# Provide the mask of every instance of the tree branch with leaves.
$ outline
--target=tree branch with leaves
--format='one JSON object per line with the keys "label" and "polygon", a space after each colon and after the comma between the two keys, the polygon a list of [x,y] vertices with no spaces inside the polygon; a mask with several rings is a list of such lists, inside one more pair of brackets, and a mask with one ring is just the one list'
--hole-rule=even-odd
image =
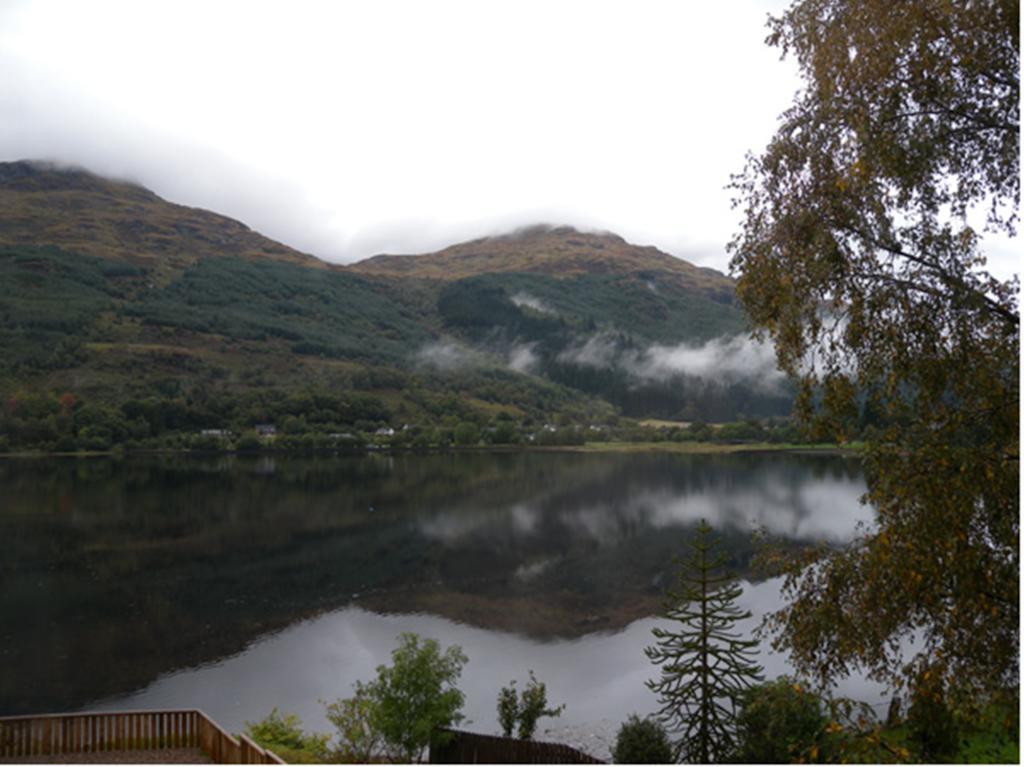
{"label": "tree branch with leaves", "polygon": [[[1015,235],[1019,206],[1019,2],[944,3],[927,0],[799,0],[770,24],[768,43],[797,58],[805,84],[767,148],[734,179],[735,203],[743,212],[743,226],[730,245],[738,293],[758,333],[773,340],[780,366],[801,382],[798,412],[817,435],[848,439],[865,409],[881,415],[866,440],[865,473],[878,524],[848,546],[821,552],[812,565],[799,558],[784,568],[787,606],[771,618],[777,649],[788,650],[799,670],[827,683],[856,667],[893,685],[910,684],[926,666],[963,702],[980,704],[992,690],[1019,684],[1019,280],[988,273],[983,248],[985,231]],[[906,655],[909,636],[918,637],[917,650]]]}

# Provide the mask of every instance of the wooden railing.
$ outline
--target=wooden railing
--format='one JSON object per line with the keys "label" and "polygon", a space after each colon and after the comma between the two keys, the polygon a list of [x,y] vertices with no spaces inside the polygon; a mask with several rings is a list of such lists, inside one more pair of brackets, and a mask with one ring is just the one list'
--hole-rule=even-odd
{"label": "wooden railing", "polygon": [[443,735],[430,746],[429,763],[452,764],[602,764],[601,760],[564,744],[500,737],[448,729],[442,729],[437,732]]}
{"label": "wooden railing", "polygon": [[229,734],[201,711],[192,709],[109,712],[6,717],[0,719],[0,758],[54,755],[79,752],[102,752],[172,748],[199,748],[217,764],[285,764],[276,754],[262,748],[244,735],[236,737]]}

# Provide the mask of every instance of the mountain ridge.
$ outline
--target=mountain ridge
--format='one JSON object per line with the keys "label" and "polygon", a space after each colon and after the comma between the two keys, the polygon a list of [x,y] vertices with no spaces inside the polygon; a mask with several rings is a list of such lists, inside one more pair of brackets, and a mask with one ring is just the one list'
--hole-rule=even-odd
{"label": "mountain ridge", "polygon": [[42,161],[26,160],[0,164],[0,245],[22,245],[51,244],[86,255],[155,267],[164,280],[204,258],[228,255],[252,259],[268,259],[293,263],[313,268],[327,268],[325,262],[261,235],[240,221],[210,211],[169,202],[138,183],[107,178],[83,168],[67,167]]}
{"label": "mountain ridge", "polygon": [[453,244],[434,252],[411,255],[380,254],[346,266],[349,271],[368,275],[415,277],[446,282],[489,273],[522,272],[564,277],[585,274],[621,274],[631,272],[652,272],[689,289],[710,291],[719,294],[732,291],[732,279],[716,270],[697,266],[683,259],[666,253],[653,246],[634,245],[615,233],[583,231],[567,225],[536,224],[506,233]]}
{"label": "mountain ridge", "polygon": [[106,177],[84,168],[37,160],[0,162],[0,245],[52,244],[83,254],[178,270],[193,265],[198,258],[232,255],[248,258],[264,258],[373,277],[398,277],[451,281],[487,273],[526,272],[562,277],[595,274],[655,273],[682,287],[723,296],[732,290],[732,279],[716,270],[699,266],[650,246],[634,245],[613,232],[582,231],[567,225],[536,224],[495,235],[452,244],[436,251],[414,254],[378,254],[347,264],[337,264],[266,237],[242,222],[215,212],[170,202],[139,183]]}

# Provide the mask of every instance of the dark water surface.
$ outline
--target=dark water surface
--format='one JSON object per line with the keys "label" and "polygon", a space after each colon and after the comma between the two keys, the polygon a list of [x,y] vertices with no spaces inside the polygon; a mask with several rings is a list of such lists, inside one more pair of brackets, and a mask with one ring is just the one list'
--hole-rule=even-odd
{"label": "dark water surface", "polygon": [[[756,526],[798,542],[847,540],[872,513],[858,503],[865,485],[857,461],[836,456],[781,454],[710,456],[514,452],[342,457],[184,457],[0,461],[0,714],[64,711],[85,707],[200,707],[233,730],[277,707],[300,713],[308,725],[326,729],[319,700],[347,696],[355,679],[370,679],[377,664],[387,661],[398,632],[412,631],[462,645],[470,659],[461,684],[475,728],[493,732],[496,693],[502,685],[534,668],[555,703],[568,703],[562,722],[614,719],[655,707],[643,683],[652,671],[643,653],[675,555],[703,517],[721,534],[736,570],[749,581],[750,531]],[[746,583],[743,603],[759,615],[779,605],[777,581]],[[765,651],[762,659],[770,674],[785,672],[785,661]],[[848,692],[877,697],[877,691],[854,679]]]}

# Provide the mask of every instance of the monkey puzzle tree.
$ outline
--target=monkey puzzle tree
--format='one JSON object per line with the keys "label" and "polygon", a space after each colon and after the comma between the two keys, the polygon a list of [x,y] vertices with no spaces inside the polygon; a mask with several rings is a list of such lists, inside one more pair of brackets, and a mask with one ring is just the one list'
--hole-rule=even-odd
{"label": "monkey puzzle tree", "polygon": [[692,541],[688,561],[678,561],[678,589],[667,591],[663,617],[678,624],[675,628],[653,628],[657,643],[645,649],[647,657],[661,668],[661,678],[647,682],[647,686],[658,695],[661,707],[657,715],[675,737],[674,758],[706,764],[721,762],[729,758],[735,745],[736,729],[735,719],[742,694],[760,679],[760,667],[753,661],[757,640],[745,640],[735,630],[736,622],[751,618],[751,612],[740,610],[735,603],[743,590],[734,579],[723,572],[724,559],[711,535],[711,528],[702,520]]}
{"label": "monkey puzzle tree", "polygon": [[[781,17],[770,20],[769,43],[796,57],[806,84],[766,149],[734,181],[743,227],[730,246],[740,297],[759,331],[774,340],[779,365],[802,382],[799,411],[813,429],[846,438],[858,416],[869,410],[880,421],[867,438],[865,473],[878,524],[849,546],[789,563],[785,588],[788,605],[773,618],[777,647],[788,650],[798,669],[826,682],[858,666],[890,684],[907,683],[924,667],[956,684],[962,702],[980,702],[989,691],[1019,684],[1019,345],[1018,278],[1003,279],[986,271],[977,219],[988,231],[1014,235],[1019,209],[1019,2],[1010,0],[961,3],[936,0],[797,0]],[[920,640],[912,656],[906,656],[905,636]]]}

